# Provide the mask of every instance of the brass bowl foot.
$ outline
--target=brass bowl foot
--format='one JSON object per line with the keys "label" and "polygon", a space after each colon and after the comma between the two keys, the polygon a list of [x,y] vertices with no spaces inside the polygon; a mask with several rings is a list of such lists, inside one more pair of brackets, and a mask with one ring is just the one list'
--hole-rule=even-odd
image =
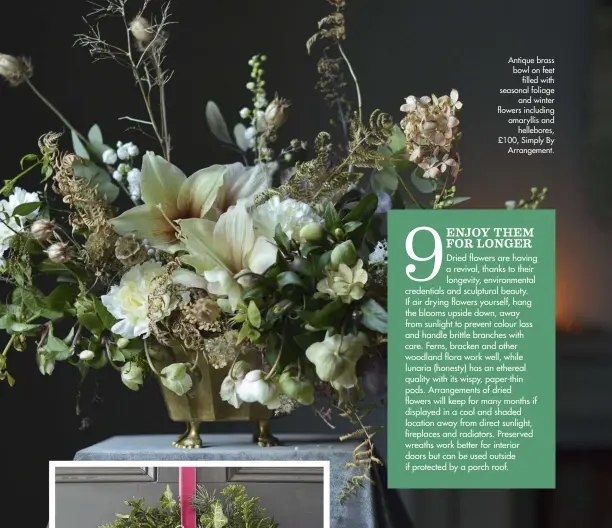
{"label": "brass bowl foot", "polygon": [[187,423],[185,432],[180,435],[176,440],[171,443],[175,447],[179,447],[181,443],[186,437],[189,433],[191,428],[189,423]]}
{"label": "brass bowl foot", "polygon": [[189,449],[198,449],[204,447],[199,433],[200,422],[190,422],[188,425],[187,431],[182,435],[175,441],[173,442],[173,446],[178,448]]}
{"label": "brass bowl foot", "polygon": [[278,439],[270,433],[269,428],[269,420],[260,420],[258,423],[257,430],[253,438],[255,443],[256,443],[261,447],[274,447],[280,445],[280,443]]}

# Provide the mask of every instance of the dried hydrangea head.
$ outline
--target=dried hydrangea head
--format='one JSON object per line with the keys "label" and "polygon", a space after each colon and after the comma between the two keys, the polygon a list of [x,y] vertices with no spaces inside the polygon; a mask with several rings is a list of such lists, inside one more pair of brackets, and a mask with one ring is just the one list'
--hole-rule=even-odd
{"label": "dried hydrangea head", "polygon": [[203,297],[198,299],[187,307],[186,314],[189,320],[199,327],[203,327],[218,320],[221,314],[221,310],[217,303],[212,299],[207,297]]}
{"label": "dried hydrangea head", "polygon": [[17,86],[30,79],[33,73],[33,69],[31,61],[24,57],[16,57],[6,54],[0,54],[0,76],[5,78],[11,86]]}
{"label": "dried hydrangea head", "polygon": [[437,97],[433,94],[431,97],[425,96],[418,99],[413,96],[409,96],[401,107],[401,111],[407,113],[400,124],[406,136],[407,154],[409,160],[419,165],[424,171],[423,177],[435,179],[448,170],[452,177],[456,178],[460,169],[459,158],[453,152],[454,143],[460,137],[459,120],[455,113],[463,107],[459,99],[458,91],[453,89],[448,96]]}

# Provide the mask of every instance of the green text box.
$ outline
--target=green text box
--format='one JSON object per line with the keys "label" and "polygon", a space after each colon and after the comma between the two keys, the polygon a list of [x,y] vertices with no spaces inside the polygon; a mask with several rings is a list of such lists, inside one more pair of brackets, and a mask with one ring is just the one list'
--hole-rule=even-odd
{"label": "green text box", "polygon": [[391,211],[389,215],[389,332],[388,483],[390,488],[555,488],[555,229],[554,210],[463,210],[423,211]]}

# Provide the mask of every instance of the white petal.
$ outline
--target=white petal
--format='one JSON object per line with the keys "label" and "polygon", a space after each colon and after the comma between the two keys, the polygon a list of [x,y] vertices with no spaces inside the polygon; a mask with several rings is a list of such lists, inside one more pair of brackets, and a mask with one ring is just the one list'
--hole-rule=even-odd
{"label": "white petal", "polygon": [[260,274],[260,275],[266,272],[276,261],[278,249],[276,245],[264,237],[260,236],[257,239],[251,251],[248,256],[248,268],[255,273]]}
{"label": "white petal", "polygon": [[181,285],[190,288],[206,289],[207,285],[207,281],[200,275],[192,271],[188,270],[184,268],[180,268],[175,270],[172,276],[174,285],[175,284]]}

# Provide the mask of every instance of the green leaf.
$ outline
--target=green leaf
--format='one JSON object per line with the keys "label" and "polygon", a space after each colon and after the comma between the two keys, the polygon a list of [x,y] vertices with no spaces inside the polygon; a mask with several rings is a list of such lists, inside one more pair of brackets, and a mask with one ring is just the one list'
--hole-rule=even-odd
{"label": "green leaf", "polygon": [[261,315],[259,310],[254,301],[250,301],[248,306],[247,313],[248,320],[252,327],[257,328],[261,328]]}
{"label": "green leaf", "polygon": [[339,214],[334,205],[332,201],[328,201],[325,205],[324,213],[323,215],[325,222],[325,226],[328,232],[333,233],[336,228],[340,227],[340,218]]}
{"label": "green leaf", "polygon": [[246,128],[243,123],[238,123],[233,129],[235,141],[238,146],[243,152],[247,152],[249,149],[249,145],[246,139]]}
{"label": "green leaf", "polygon": [[406,147],[406,137],[404,133],[400,127],[396,124],[393,129],[393,133],[389,140],[388,145],[393,154],[397,154],[405,151]]}
{"label": "green leaf", "polygon": [[72,263],[61,264],[53,262],[49,260],[45,260],[38,265],[39,272],[55,275],[73,276],[78,281],[82,283],[86,282],[87,278],[87,272]]}
{"label": "green leaf", "polygon": [[60,361],[66,360],[70,358],[74,353],[74,349],[67,344],[62,340],[58,338],[53,335],[53,327],[50,325],[48,337],[46,342],[45,347],[49,359],[54,359]]}
{"label": "green leaf", "polygon": [[435,188],[435,185],[431,179],[423,178],[422,175],[424,172],[422,169],[418,168],[411,173],[411,181],[414,186],[422,193],[427,194],[434,192]]}
{"label": "green leaf", "polygon": [[344,230],[346,233],[350,233],[362,226],[362,222],[348,222],[348,223],[344,225]]}
{"label": "green leaf", "polygon": [[356,206],[347,213],[343,219],[343,224],[356,221],[364,223],[368,221],[374,214],[378,206],[378,197],[372,193],[365,196],[358,202]]}
{"label": "green leaf", "polygon": [[345,315],[348,306],[339,299],[336,299],[326,305],[323,309],[316,311],[304,311],[300,312],[300,316],[305,322],[318,329],[322,329],[332,327]]}
{"label": "green leaf", "polygon": [[113,327],[116,322],[116,320],[110,313],[102,303],[98,297],[93,297],[94,307],[96,313],[99,318],[104,326],[105,329],[109,330]]}
{"label": "green leaf", "polygon": [[370,330],[386,334],[388,330],[388,316],[387,311],[374,300],[373,299],[369,299],[361,304],[361,313],[362,311],[361,323]]}
{"label": "green leaf", "polygon": [[88,133],[89,147],[94,154],[101,160],[104,152],[110,148],[109,146],[104,144],[102,132],[98,124],[94,124],[90,129]]}
{"label": "green leaf", "polygon": [[76,304],[76,314],[79,322],[93,334],[99,337],[106,328],[99,316],[97,315],[94,302],[86,296],[85,298],[79,299]]}
{"label": "green leaf", "polygon": [[86,160],[90,159],[90,155],[85,146],[79,137],[75,130],[71,130],[71,134],[73,146],[74,153],[78,156]]}
{"label": "green leaf", "polygon": [[284,250],[285,254],[290,252],[290,239],[283,230],[279,223],[275,228],[275,234],[274,239],[280,249]]}
{"label": "green leaf", "polygon": [[209,128],[215,137],[221,141],[228,144],[234,144],[230,136],[227,125],[222,115],[218,106],[212,101],[208,101],[206,108],[206,119]]}
{"label": "green leaf", "polygon": [[29,203],[24,203],[17,206],[13,211],[13,216],[26,216],[32,213],[41,206],[41,202],[27,202]]}
{"label": "green leaf", "polygon": [[122,349],[120,349],[121,353],[127,362],[128,361],[136,357],[142,353],[143,349],[143,344],[141,340],[134,340],[129,342],[131,343]]}
{"label": "green leaf", "polygon": [[384,192],[388,194],[392,194],[397,190],[399,183],[399,174],[392,168],[387,168],[374,172],[371,178],[372,190],[379,192]]}
{"label": "green leaf", "polygon": [[73,168],[73,173],[75,177],[83,180],[89,188],[95,189],[97,194],[100,199],[105,200],[111,203],[115,201],[119,194],[120,189],[113,182],[108,172],[90,161],[86,160],[84,161],[74,161],[72,166]]}
{"label": "green leaf", "polygon": [[13,322],[8,329],[9,333],[14,333],[23,334],[34,331],[39,329],[41,325],[39,324],[34,324],[18,322]]}
{"label": "green leaf", "polygon": [[109,348],[110,356],[113,362],[122,362],[120,363],[126,362],[126,358],[122,350],[115,346],[109,346]]}
{"label": "green leaf", "polygon": [[78,286],[74,284],[62,283],[55,288],[47,297],[45,301],[47,310],[43,310],[41,313],[42,316],[52,320],[61,318],[66,312],[72,311],[74,303],[79,292]]}
{"label": "green leaf", "polygon": [[288,286],[295,286],[305,290],[308,288],[296,272],[289,271],[279,274],[277,278],[277,282],[281,290]]}
{"label": "green leaf", "polygon": [[463,202],[467,201],[471,199],[470,197],[456,197],[452,199],[453,206]]}
{"label": "green leaf", "polygon": [[270,308],[266,313],[266,322],[273,323],[281,318],[295,308],[295,304],[291,301],[287,299],[283,299]]}
{"label": "green leaf", "polygon": [[101,130],[99,126],[100,125],[94,124],[90,129],[88,133],[88,140],[92,143],[103,144],[103,138]]}

